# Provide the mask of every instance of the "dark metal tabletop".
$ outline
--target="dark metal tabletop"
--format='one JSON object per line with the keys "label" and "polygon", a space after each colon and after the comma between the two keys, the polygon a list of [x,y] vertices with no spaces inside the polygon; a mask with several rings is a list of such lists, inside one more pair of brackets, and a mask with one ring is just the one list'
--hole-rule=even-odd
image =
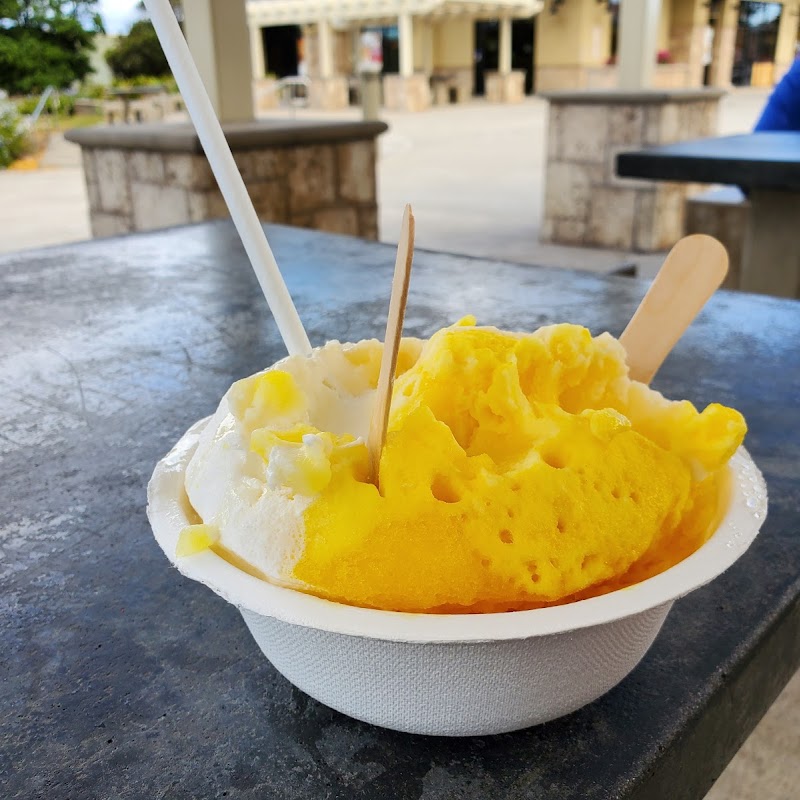
{"label": "dark metal tabletop", "polygon": [[670,181],[731,184],[756,189],[800,192],[800,132],[759,132],[748,134],[692,140],[621,153],[617,157],[617,172],[618,176]]}
{"label": "dark metal tabletop", "polygon": [[[220,222],[0,257],[0,472],[4,494],[0,508],[1,650],[0,794],[9,798],[267,798],[530,799],[701,798],[800,663],[800,432],[797,425],[800,390],[800,302],[721,291],[711,302],[667,361],[654,384],[670,396],[732,404],[744,413],[750,425],[747,446],[765,474],[771,492],[769,518],[749,552],[721,578],[676,603],[654,645],[639,666],[614,690],[585,709],[537,728],[494,737],[459,739],[419,737],[382,730],[344,717],[295,690],[261,655],[236,610],[206,588],[182,578],[169,564],[152,537],[145,514],[145,486],[155,463],[194,421],[212,412],[230,382],[272,363],[285,352],[231,224]],[[423,336],[471,311],[482,322],[519,330],[567,320],[619,335],[647,286],[638,280],[418,252],[411,284],[406,333]],[[313,343],[383,335],[395,251],[393,247],[315,232],[269,227],[269,236]]]}

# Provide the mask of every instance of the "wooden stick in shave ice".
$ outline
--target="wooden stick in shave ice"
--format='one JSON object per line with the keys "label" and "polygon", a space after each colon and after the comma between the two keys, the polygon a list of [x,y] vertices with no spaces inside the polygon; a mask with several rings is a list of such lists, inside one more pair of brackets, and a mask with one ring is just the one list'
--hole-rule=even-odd
{"label": "wooden stick in shave ice", "polygon": [[381,454],[385,442],[398,354],[402,333],[404,316],[408,293],[414,244],[414,218],[409,204],[405,206],[398,246],[385,336],[375,400],[371,417],[367,443],[370,465],[370,481],[379,487],[379,471]]}

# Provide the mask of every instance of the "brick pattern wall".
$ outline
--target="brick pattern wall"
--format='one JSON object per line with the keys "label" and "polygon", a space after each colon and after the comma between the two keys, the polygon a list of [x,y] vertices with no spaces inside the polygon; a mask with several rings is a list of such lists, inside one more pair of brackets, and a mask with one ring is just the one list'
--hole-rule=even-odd
{"label": "brick pattern wall", "polygon": [[696,187],[685,184],[618,178],[615,173],[615,158],[620,151],[712,135],[716,132],[718,101],[703,99],[679,102],[650,103],[551,103],[549,119],[544,218],[541,236],[543,240],[572,245],[588,245],[639,251],[656,251],[670,248],[682,236],[685,196]]}
{"label": "brick pattern wall", "polygon": [[[261,220],[353,235],[375,240],[378,236],[374,140],[357,140],[328,144],[267,148],[234,152],[234,157]],[[227,209],[207,161],[203,155],[83,146],[82,150],[84,170],[88,192],[92,234],[97,237],[149,230],[228,216]]]}

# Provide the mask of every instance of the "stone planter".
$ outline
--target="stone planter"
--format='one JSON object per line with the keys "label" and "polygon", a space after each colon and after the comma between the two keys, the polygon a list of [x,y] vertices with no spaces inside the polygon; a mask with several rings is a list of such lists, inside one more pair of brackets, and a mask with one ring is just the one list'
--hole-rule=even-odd
{"label": "stone planter", "polygon": [[431,106],[431,91],[428,77],[424,74],[420,73],[405,77],[398,75],[384,75],[383,80],[383,89],[384,105],[388,110],[417,111],[425,110]]}
{"label": "stone planter", "polygon": [[[224,126],[226,136],[260,220],[378,239],[375,165],[376,137],[388,128],[383,122],[318,123],[304,120],[276,123],[256,122]],[[89,201],[91,229],[95,237],[161,228],[228,216],[227,209],[193,127],[188,124],[97,127],[68,131],[66,138],[81,145]]]}
{"label": "stone planter", "polygon": [[618,178],[615,172],[615,155],[624,150],[714,135],[717,127],[718,103],[723,91],[707,89],[669,92],[650,91],[629,93],[610,91],[553,93],[545,96],[550,101],[542,240],[565,244],[599,246],[625,250],[656,251],[670,248],[683,234],[684,201],[692,185]]}
{"label": "stone planter", "polygon": [[496,72],[488,73],[486,77],[486,98],[489,102],[498,103],[521,103],[524,99],[525,75],[524,71],[514,71],[505,75]]}
{"label": "stone planter", "polygon": [[253,92],[254,104],[256,112],[261,112],[273,109],[278,108],[280,99],[278,91],[279,85],[277,79],[264,77],[253,81]]}
{"label": "stone planter", "polygon": [[349,87],[348,78],[343,76],[326,79],[318,78],[312,79],[309,88],[309,107],[324,110],[339,110],[349,107]]}

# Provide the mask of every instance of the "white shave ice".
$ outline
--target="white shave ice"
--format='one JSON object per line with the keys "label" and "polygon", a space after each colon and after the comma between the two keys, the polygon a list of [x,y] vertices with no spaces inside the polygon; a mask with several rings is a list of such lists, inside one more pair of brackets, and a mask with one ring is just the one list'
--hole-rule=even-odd
{"label": "white shave ice", "polygon": [[[196,451],[187,468],[185,484],[189,500],[204,522],[219,529],[219,543],[263,573],[269,580],[291,588],[307,588],[291,575],[304,547],[304,514],[314,494],[291,490],[293,472],[301,459],[326,459],[330,445],[316,434],[304,434],[301,444],[275,444],[268,462],[251,448],[251,436],[256,428],[283,431],[305,424],[332,434],[346,434],[365,440],[374,398],[382,345],[374,339],[352,345],[333,341],[305,356],[289,356],[268,370],[235,383],[223,397],[216,412],[203,432]],[[292,375],[302,399],[282,413],[262,417],[243,399],[259,376],[276,370]],[[406,339],[403,346],[406,352],[412,351],[414,361],[422,342]]]}

